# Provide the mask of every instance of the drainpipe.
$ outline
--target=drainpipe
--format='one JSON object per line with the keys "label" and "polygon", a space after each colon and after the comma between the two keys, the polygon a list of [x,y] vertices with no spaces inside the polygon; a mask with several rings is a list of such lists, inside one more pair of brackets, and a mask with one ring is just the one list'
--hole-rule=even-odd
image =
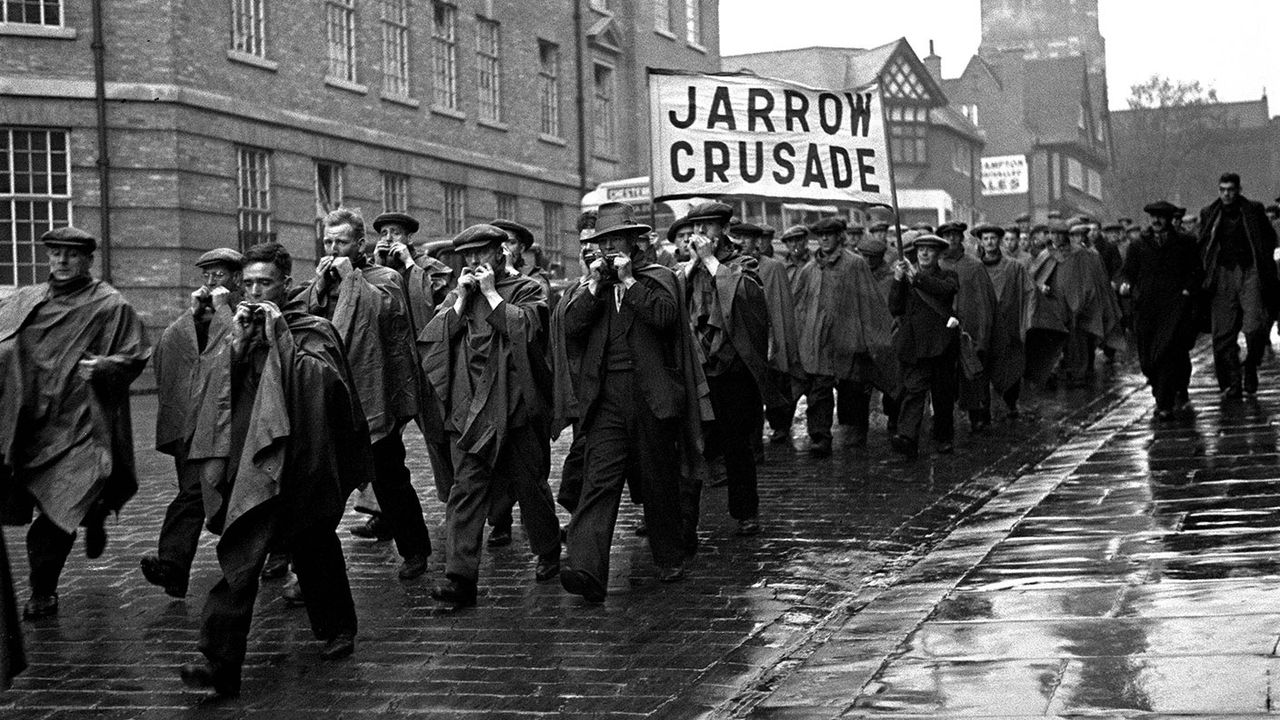
{"label": "drainpipe", "polygon": [[110,167],[108,149],[108,136],[106,112],[105,71],[105,45],[103,37],[103,0],[93,0],[92,7],[93,39],[91,45],[94,63],[96,116],[98,155],[96,163],[98,172],[100,199],[100,228],[101,276],[103,281],[110,283],[112,280],[110,212]]}
{"label": "drainpipe", "polygon": [[579,206],[583,197],[587,192],[587,168],[585,124],[586,119],[583,64],[584,60],[583,35],[582,0],[574,0],[573,18],[575,45],[575,71],[576,90],[575,101],[576,107],[579,198]]}

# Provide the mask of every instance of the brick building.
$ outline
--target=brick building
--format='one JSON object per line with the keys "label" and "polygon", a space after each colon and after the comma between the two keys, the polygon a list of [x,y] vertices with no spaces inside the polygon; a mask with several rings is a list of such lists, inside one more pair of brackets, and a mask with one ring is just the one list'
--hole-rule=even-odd
{"label": "brick building", "polygon": [[[384,210],[406,210],[423,220],[420,241],[447,237],[470,224],[505,215],[531,226],[554,258],[572,228],[582,191],[596,183],[647,172],[646,114],[633,109],[645,99],[644,68],[649,65],[706,70],[718,69],[718,0],[562,0],[534,3],[511,0],[248,0],[120,2],[101,0],[0,0],[0,290],[43,280],[46,272],[36,238],[49,227],[70,222],[107,237],[98,271],[127,294],[151,327],[165,325],[198,277],[191,263],[205,249],[277,238],[295,254],[300,280],[317,257],[317,219],[338,203],[362,208],[368,219]],[[95,8],[102,25],[101,44],[94,32]]]}
{"label": "brick building", "polygon": [[[906,225],[921,221],[936,225],[953,219],[971,223],[978,219],[980,191],[976,174],[985,139],[977,128],[952,106],[933,73],[904,38],[873,49],[815,47],[727,56],[721,61],[724,71],[750,70],[760,75],[794,81],[812,87],[832,89],[858,88],[879,80],[883,89],[891,153],[896,177],[901,220]],[[744,215],[780,226],[787,223],[782,202],[748,203]],[[854,219],[862,219],[862,208],[853,211]]]}
{"label": "brick building", "polygon": [[1107,180],[1113,157],[1106,75],[1106,46],[1098,28],[1098,0],[981,0],[982,43],[959,78],[940,80],[949,99],[985,133],[983,210],[990,219],[1003,222],[1027,212],[1042,220],[1052,211],[1060,211],[1065,217],[1084,212],[1098,217],[1107,214]]}

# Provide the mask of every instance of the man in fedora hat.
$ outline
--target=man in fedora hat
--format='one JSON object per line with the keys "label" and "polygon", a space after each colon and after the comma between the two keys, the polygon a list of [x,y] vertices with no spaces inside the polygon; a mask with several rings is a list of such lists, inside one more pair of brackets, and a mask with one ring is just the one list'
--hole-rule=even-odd
{"label": "man in fedora hat", "polygon": [[919,434],[926,398],[930,397],[933,408],[933,437],[937,453],[952,453],[954,432],[953,405],[955,396],[960,322],[954,311],[954,301],[959,289],[959,279],[955,272],[941,267],[938,258],[950,244],[936,235],[926,233],[916,237],[913,245],[919,264],[900,259],[894,266],[894,282],[890,291],[889,308],[900,324],[893,340],[900,364],[903,388],[898,421],[898,434],[891,438],[892,447],[897,452],[912,458],[918,453]]}
{"label": "man in fedora hat", "polygon": [[439,403],[449,439],[453,472],[451,486],[438,488],[446,501],[445,580],[432,590],[432,597],[460,608],[476,604],[483,528],[493,503],[507,493],[520,504],[522,520],[532,550],[538,559],[534,577],[540,582],[554,578],[560,569],[560,528],[547,478],[551,412],[551,371],[548,363],[547,334],[549,315],[544,286],[507,265],[503,245],[508,236],[505,231],[488,223],[469,226],[453,239],[452,248],[467,262],[455,287],[419,336],[425,373]]}
{"label": "man in fedora hat", "polygon": [[[769,369],[789,368],[790,348],[783,317],[786,290],[780,274],[771,266],[771,286],[779,325],[776,335],[770,336],[770,310],[754,257],[740,253],[730,236],[735,230],[752,244],[762,235],[759,227],[749,224],[730,225],[731,207],[723,202],[707,202],[691,208],[688,218],[696,230],[691,240],[694,259],[681,268],[686,280],[686,297],[695,338],[703,350],[703,366],[716,419],[708,430],[708,450],[722,457],[728,489],[730,515],[738,522],[738,535],[756,535],[761,531],[753,438],[760,436],[763,422],[762,406],[778,407],[789,402],[789,387],[781,388],[769,376]],[[770,355],[771,344],[781,356]]]}
{"label": "man in fedora hat", "polygon": [[200,478],[196,467],[187,462],[198,409],[208,388],[199,387],[201,363],[218,363],[227,350],[225,343],[232,329],[234,310],[241,300],[242,254],[232,248],[217,248],[201,255],[195,264],[204,282],[190,296],[188,309],[164,331],[154,350],[153,367],[156,379],[159,407],[156,423],[156,450],[174,457],[179,491],[167,508],[160,532],[157,553],[144,556],[140,562],[144,577],[173,597],[185,597],[190,573],[205,518]]}
{"label": "man in fedora hat", "polygon": [[584,289],[573,295],[563,311],[563,354],[579,359],[567,374],[557,373],[556,397],[574,393],[578,425],[586,440],[584,481],[567,530],[568,558],[560,576],[564,589],[591,602],[605,601],[609,580],[609,554],[624,483],[629,481],[643,505],[648,540],[660,581],[673,582],[683,579],[686,547],[681,458],[694,459],[701,448],[701,421],[709,417],[703,376],[697,361],[677,276],[657,263],[639,263],[638,236],[651,230],[634,219],[631,206],[621,203],[606,203],[599,208],[592,240],[600,249],[589,257],[590,275]]}
{"label": "man in fedora hat", "polygon": [[426,572],[431,543],[418,496],[405,463],[404,426],[420,414],[420,378],[413,341],[413,322],[401,274],[390,267],[370,264],[366,258],[365,221],[357,211],[340,207],[323,218],[325,256],[320,259],[314,280],[303,287],[299,295],[312,313],[333,322],[341,336],[356,383],[360,403],[368,421],[374,462],[373,485],[383,517],[387,522],[402,560],[398,575],[402,579],[414,579]]}
{"label": "man in fedora hat", "polygon": [[795,285],[797,326],[801,363],[806,373],[807,421],[811,453],[820,457],[831,454],[836,388],[850,397],[852,407],[841,420],[848,423],[847,442],[851,445],[865,445],[868,428],[860,424],[866,415],[859,410],[863,404],[869,405],[870,386],[877,374],[873,358],[889,344],[891,319],[866,259],[842,247],[844,221],[838,218],[826,218],[808,228],[818,241],[818,250],[797,275]]}
{"label": "man in fedora hat", "polygon": [[23,610],[28,619],[54,615],[58,609],[58,581],[80,525],[86,527],[86,556],[97,558],[107,543],[103,523],[109,513],[118,511],[137,489],[129,406],[129,385],[141,372],[151,354],[140,319],[117,290],[90,275],[98,240],[84,231],[69,226],[48,231],[40,237],[47,251],[49,274],[47,282],[21,288],[0,303],[0,465],[0,479],[11,489],[3,511],[8,524],[30,524],[26,537],[31,595]]}
{"label": "man in fedora hat", "polygon": [[1151,219],[1151,232],[1129,248],[1121,274],[1120,294],[1131,298],[1134,318],[1133,336],[1143,374],[1148,378],[1156,403],[1156,418],[1162,420],[1172,419],[1178,406],[1186,400],[1192,370],[1190,356],[1197,334],[1194,302],[1202,287],[1204,272],[1194,238],[1179,232],[1173,227],[1174,206],[1166,201],[1157,201],[1143,207]]}
{"label": "man in fedora hat", "polygon": [[972,431],[981,432],[988,428],[991,420],[989,382],[986,370],[987,359],[991,348],[992,328],[995,322],[996,300],[994,288],[982,262],[968,251],[964,239],[968,228],[966,223],[952,221],[939,226],[937,235],[948,241],[948,247],[939,258],[940,267],[956,272],[960,285],[955,300],[955,313],[961,324],[961,331],[970,337],[979,359],[984,363],[983,372],[973,379],[961,376],[959,380],[959,404],[968,414]]}

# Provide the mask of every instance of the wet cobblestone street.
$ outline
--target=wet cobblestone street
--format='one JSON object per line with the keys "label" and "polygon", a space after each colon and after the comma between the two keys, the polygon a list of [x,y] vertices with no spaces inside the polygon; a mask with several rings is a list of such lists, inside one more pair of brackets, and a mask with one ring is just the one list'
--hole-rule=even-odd
{"label": "wet cobblestone street", "polygon": [[[588,606],[553,583],[537,584],[518,522],[513,546],[485,553],[479,607],[458,612],[437,608],[427,591],[441,576],[441,557],[434,556],[429,574],[411,583],[396,580],[393,545],[360,540],[347,532],[364,517],[349,511],[341,530],[361,624],[355,657],[339,663],[322,663],[302,610],[284,606],[278,581],[264,584],[252,630],[241,698],[214,702],[181,686],[175,668],[194,658],[200,607],[217,574],[210,535],[202,543],[187,600],[172,600],[142,579],[137,558],[153,550],[163,510],[173,491],[172,463],[150,449],[155,398],[134,398],[142,489],[109,531],[108,552],[98,561],[86,560],[78,544],[62,580],[60,615],[24,626],[31,667],[0,700],[4,718],[314,717],[322,711],[333,717],[678,717],[765,712],[783,700],[785,687],[814,653],[848,617],[875,623],[877,605],[911,593],[910,574],[940,557],[929,550],[958,522],[960,535],[998,519],[1010,483],[1089,425],[1106,422],[1117,405],[1137,418],[1149,402],[1133,372],[1108,370],[1095,387],[1033,397],[1018,423],[998,422],[986,436],[971,436],[962,421],[955,455],[905,461],[892,458],[881,426],[867,450],[839,449],[830,460],[808,457],[802,421],[795,427],[795,448],[770,446],[761,477],[763,535],[745,539],[734,536],[722,487],[706,491],[701,551],[690,566],[690,579],[677,585],[658,584],[644,541],[630,532],[638,512],[625,502],[615,543],[609,600],[604,606]],[[418,434],[408,431],[411,465],[434,536],[440,537],[442,517]],[[1133,436],[1126,459],[1096,470],[1131,477],[1115,490],[1138,493],[1140,437]],[[27,597],[22,529],[6,530],[20,601]],[[889,707],[895,692],[913,694],[911,665],[869,697],[876,707]],[[980,593],[1000,578],[983,575],[966,578],[963,592]],[[890,651],[902,637],[890,623],[872,644]],[[1153,463],[1179,464],[1179,460],[1153,452]],[[568,442],[564,437],[555,446],[557,469]],[[1122,585],[1125,574],[1118,565],[1110,581]],[[1183,443],[1173,430],[1163,448]],[[844,685],[851,705],[857,688]],[[975,517],[964,518],[995,494]]]}

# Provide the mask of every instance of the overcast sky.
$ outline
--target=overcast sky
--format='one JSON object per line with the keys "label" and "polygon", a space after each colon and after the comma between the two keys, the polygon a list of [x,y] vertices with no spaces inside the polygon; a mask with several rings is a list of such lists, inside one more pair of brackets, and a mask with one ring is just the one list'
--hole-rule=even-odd
{"label": "overcast sky", "polygon": [[[1197,81],[1217,89],[1220,101],[1257,100],[1266,88],[1270,98],[1280,93],[1280,0],[1100,0],[1100,27],[1107,44],[1108,81],[1112,109],[1126,108],[1131,86],[1157,73],[1176,80]],[[905,36],[922,59],[928,52],[931,38],[943,62],[943,77],[957,77],[980,44],[980,0],[720,0],[720,34],[722,55],[811,46],[874,47]],[[1271,102],[1272,115],[1280,114],[1280,107]]]}

